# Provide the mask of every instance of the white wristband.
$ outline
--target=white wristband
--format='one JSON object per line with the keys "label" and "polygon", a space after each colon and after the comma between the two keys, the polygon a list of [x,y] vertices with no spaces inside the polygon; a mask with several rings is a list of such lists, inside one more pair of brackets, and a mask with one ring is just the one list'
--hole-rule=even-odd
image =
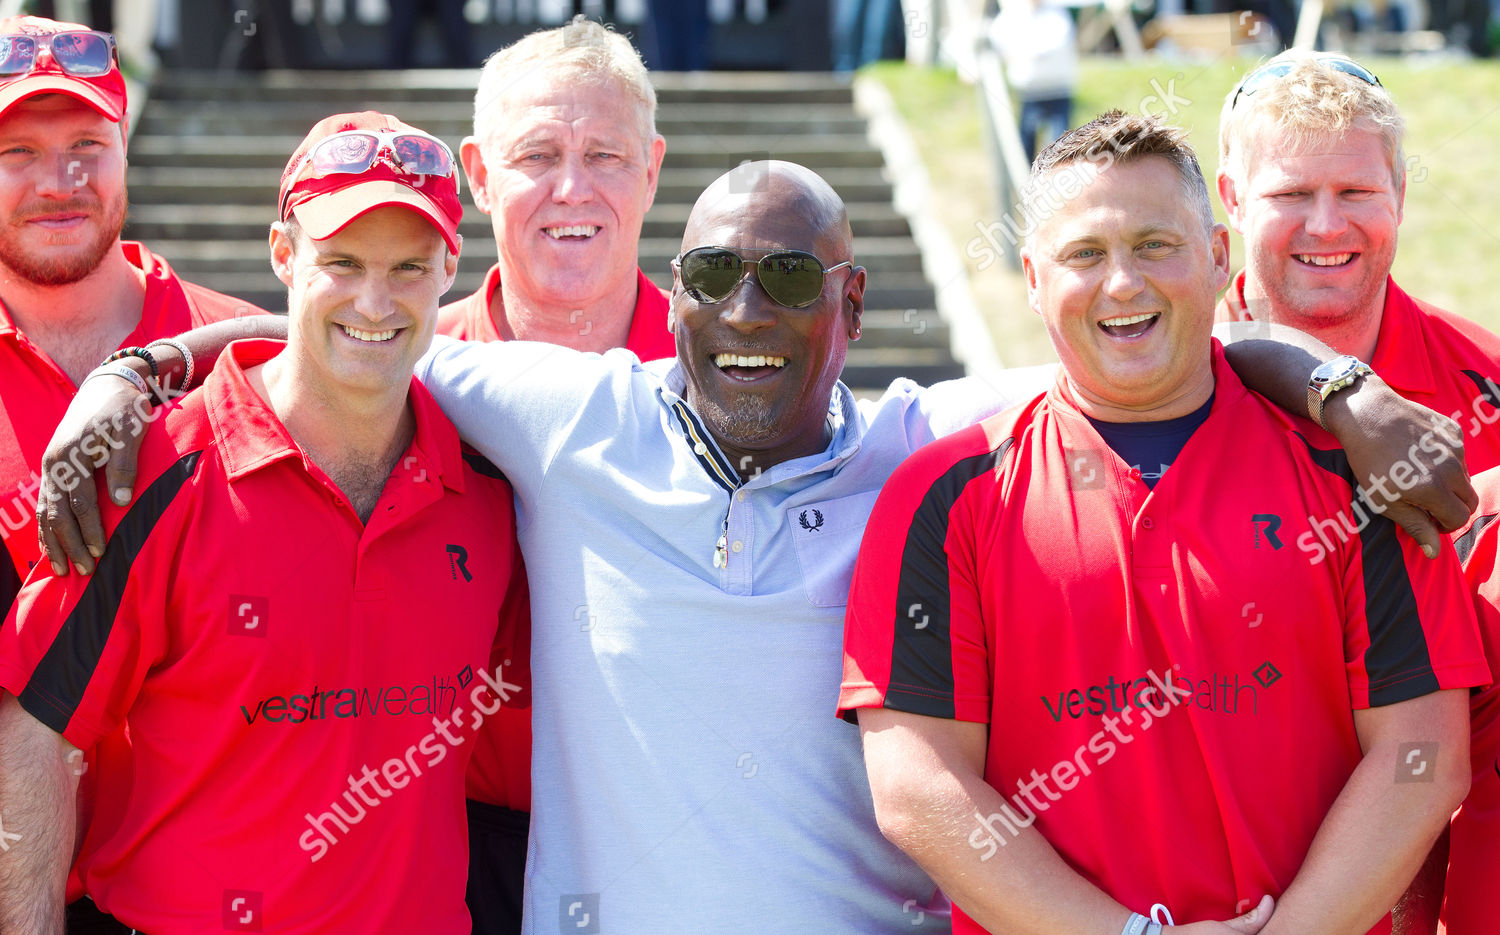
{"label": "white wristband", "polygon": [[1147,917],[1139,913],[1132,912],[1121,934],[1122,935],[1144,935],[1150,922]]}
{"label": "white wristband", "polygon": [[100,366],[89,373],[82,382],[85,384],[96,377],[109,375],[119,377],[128,381],[142,394],[152,398],[156,397],[146,379],[131,368],[121,363],[113,363]]}

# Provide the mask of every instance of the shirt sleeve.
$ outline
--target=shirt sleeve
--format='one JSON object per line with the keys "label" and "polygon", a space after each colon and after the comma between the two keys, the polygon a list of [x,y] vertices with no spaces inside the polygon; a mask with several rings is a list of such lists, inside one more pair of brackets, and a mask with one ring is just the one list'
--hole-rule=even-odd
{"label": "shirt sleeve", "polygon": [[523,499],[533,494],[573,423],[585,408],[599,403],[615,409],[622,408],[631,385],[630,374],[640,364],[631,352],[616,349],[604,355],[586,354],[563,347],[535,342],[462,342],[436,335],[427,354],[418,362],[415,373],[459,431],[461,438],[500,468]]}
{"label": "shirt sleeve", "polygon": [[973,512],[966,496],[977,479],[993,473],[975,464],[993,466],[997,453],[990,451],[964,456],[977,440],[985,450],[983,429],[976,427],[946,442],[931,445],[907,460],[884,487],[867,526],[852,581],[846,617],[844,668],[838,712],[847,719],[858,708],[877,707],[942,718],[989,722],[991,659],[974,563]]}
{"label": "shirt sleeve", "polygon": [[990,374],[937,383],[920,392],[916,409],[934,437],[944,437],[1019,404],[1032,400],[1043,393],[1056,381],[1058,367],[1050,365],[1006,369]]}
{"label": "shirt sleeve", "polygon": [[142,454],[143,476],[151,477],[150,462],[165,463],[132,506],[121,509],[100,498],[108,543],[93,575],[54,576],[49,563],[41,562],[30,574],[0,635],[0,686],[17,697],[26,711],[80,749],[87,749],[122,724],[151,668],[165,658],[169,647],[166,572],[178,553],[181,510],[201,453],[153,457],[149,447]]}
{"label": "shirt sleeve", "polygon": [[1348,601],[1344,637],[1348,680],[1353,708],[1360,709],[1394,704],[1445,689],[1468,688],[1489,683],[1490,675],[1482,651],[1474,609],[1453,545],[1445,539],[1437,559],[1426,559],[1416,542],[1390,519],[1371,514],[1358,534],[1351,561],[1345,570]]}

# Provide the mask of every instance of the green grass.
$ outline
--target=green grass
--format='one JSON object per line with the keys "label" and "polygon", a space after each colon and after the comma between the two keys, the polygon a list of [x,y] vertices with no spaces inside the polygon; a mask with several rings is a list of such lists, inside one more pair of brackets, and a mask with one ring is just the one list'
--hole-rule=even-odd
{"label": "green grass", "polygon": [[[1409,292],[1500,332],[1500,216],[1492,172],[1500,151],[1500,63],[1376,58],[1364,60],[1393,94],[1407,121],[1408,190],[1393,276]],[[952,71],[883,63],[868,70],[889,88],[921,148],[933,181],[935,208],[962,251],[980,225],[996,218],[991,171],[980,142],[976,89],[961,82]],[[1075,124],[1113,107],[1137,112],[1145,99],[1171,86],[1176,96],[1189,100],[1166,117],[1188,131],[1212,190],[1217,164],[1217,121],[1224,97],[1253,60],[1226,57],[1206,64],[1160,60],[1131,64],[1111,59],[1085,59],[1074,111]],[[1034,363],[1052,358],[1035,316],[1028,311],[1018,277],[979,273],[968,259],[976,285],[976,297],[990,319],[1003,359],[1010,364]],[[1236,269],[1244,252],[1237,235],[1230,235]],[[1151,100],[1146,107],[1161,113],[1161,103]]]}

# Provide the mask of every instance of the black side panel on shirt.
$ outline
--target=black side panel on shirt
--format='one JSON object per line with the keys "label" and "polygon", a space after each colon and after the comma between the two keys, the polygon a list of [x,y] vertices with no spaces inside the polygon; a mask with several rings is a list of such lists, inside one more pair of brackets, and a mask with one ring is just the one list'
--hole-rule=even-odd
{"label": "black side panel on shirt", "polygon": [[509,482],[507,476],[495,465],[481,454],[473,451],[463,450],[462,456],[467,465],[474,471],[482,476]]}
{"label": "black side panel on shirt", "polygon": [[1369,644],[1365,656],[1365,669],[1370,681],[1370,703],[1373,708],[1396,703],[1436,692],[1440,687],[1433,670],[1412,586],[1404,561],[1395,523],[1375,513],[1358,488],[1344,450],[1318,450],[1299,434],[1315,464],[1341,477],[1350,485],[1352,520],[1359,522]]}
{"label": "black side panel on shirt", "polygon": [[[1014,441],[1008,437],[998,449],[958,461],[930,486],[912,519],[903,551],[897,594],[895,625],[901,630],[894,642],[890,679],[884,706],[897,710],[947,719],[954,717],[949,564],[944,545],[947,539],[951,510],[969,482],[994,469]],[[927,623],[919,630],[913,629],[913,622],[925,616]]]}
{"label": "black side panel on shirt", "polygon": [[471,800],[466,801],[470,843],[468,884],[465,897],[472,921],[472,935],[519,935],[522,931],[522,912],[525,868],[530,818],[529,813]]}
{"label": "black side panel on shirt", "polygon": [[1492,406],[1500,408],[1500,395],[1497,395],[1497,388],[1494,382],[1475,371],[1468,369],[1460,371],[1473,382],[1478,390],[1481,398],[1485,399]]}
{"label": "black side panel on shirt", "polygon": [[3,626],[5,618],[9,613],[18,595],[22,585],[22,579],[7,555],[0,555],[0,626]]}
{"label": "black side panel on shirt", "polygon": [[1476,518],[1468,531],[1455,541],[1455,546],[1460,562],[1466,565],[1474,547],[1478,539],[1485,529],[1494,522],[1499,514],[1488,514]]}
{"label": "black side panel on shirt", "polygon": [[111,632],[134,562],[155,526],[196,468],[201,452],[188,453],[160,475],[134,503],[109,538],[106,549],[82,595],[35,670],[30,681],[18,698],[23,708],[56,733],[63,733],[82,699]]}

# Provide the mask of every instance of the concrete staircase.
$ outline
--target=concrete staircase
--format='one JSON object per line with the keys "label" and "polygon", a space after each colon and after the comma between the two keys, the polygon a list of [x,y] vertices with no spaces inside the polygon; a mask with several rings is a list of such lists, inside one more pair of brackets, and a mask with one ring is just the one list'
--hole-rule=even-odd
{"label": "concrete staircase", "polygon": [[[285,308],[285,290],[270,271],[266,245],[281,167],[310,125],[330,113],[368,108],[388,112],[433,133],[454,147],[470,132],[475,73],[444,71],[372,72],[270,72],[253,75],[177,71],[160,74],[130,145],[130,217],[125,236],[146,242],[186,278],[272,309]],[[640,265],[660,286],[670,284],[668,260],[678,252],[687,212],[707,183],[747,159],[778,158],[802,163],[822,174],[847,202],[855,235],[855,260],[871,270],[862,340],[852,345],[843,379],[858,390],[881,388],[898,375],[926,383],[963,374],[949,350],[949,329],[934,310],[934,293],[905,219],[893,208],[880,153],[866,140],[864,120],[854,112],[849,86],[823,74],[713,73],[705,75],[658,74],[658,127],[669,143],[656,202],[644,221]],[[479,213],[465,193],[464,252],[450,300],[476,290],[497,255],[487,216]]]}

